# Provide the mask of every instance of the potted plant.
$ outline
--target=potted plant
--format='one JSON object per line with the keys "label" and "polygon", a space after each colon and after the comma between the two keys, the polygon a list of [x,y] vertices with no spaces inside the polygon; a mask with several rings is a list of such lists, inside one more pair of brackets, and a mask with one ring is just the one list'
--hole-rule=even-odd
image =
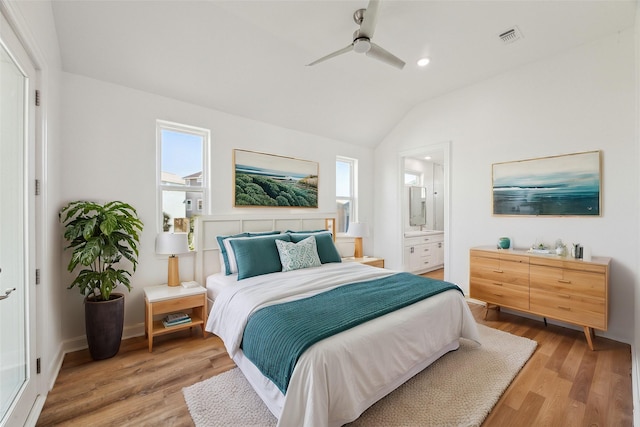
{"label": "potted plant", "polygon": [[84,297],[86,335],[91,356],[95,361],[112,357],[119,351],[124,322],[124,294],[111,293],[119,284],[131,291],[130,278],[132,273],[121,265],[121,261],[127,261],[135,272],[137,265],[139,235],[142,231],[143,225],[134,208],[128,204],[118,201],[112,201],[104,204],[88,201],[73,201],[66,206],[59,212],[59,219],[64,225],[64,237],[70,244],[64,249],[72,249],[72,255],[67,268],[70,273],[80,267],[79,272],[68,288],[78,287]]}

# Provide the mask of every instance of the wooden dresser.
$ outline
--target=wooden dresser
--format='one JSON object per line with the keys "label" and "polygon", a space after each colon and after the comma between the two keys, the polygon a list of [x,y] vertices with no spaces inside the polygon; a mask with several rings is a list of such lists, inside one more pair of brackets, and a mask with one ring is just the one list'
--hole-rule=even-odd
{"label": "wooden dresser", "polygon": [[479,247],[470,249],[470,297],[485,302],[489,305],[501,306],[582,326],[589,346],[593,350],[593,329],[607,331],[608,315],[608,283],[610,258],[602,257],[592,257],[591,261],[551,255],[531,253],[523,250],[503,250],[490,247]]}

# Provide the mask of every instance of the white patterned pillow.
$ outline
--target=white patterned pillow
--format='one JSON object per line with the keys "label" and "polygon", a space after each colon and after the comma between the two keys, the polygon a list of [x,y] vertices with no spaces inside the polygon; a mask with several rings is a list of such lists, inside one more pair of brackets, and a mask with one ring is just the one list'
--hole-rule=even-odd
{"label": "white patterned pillow", "polygon": [[282,266],[282,271],[288,271],[305,268],[321,266],[321,264],[317,250],[316,241],[314,236],[311,236],[297,243],[288,242],[280,240],[275,240]]}

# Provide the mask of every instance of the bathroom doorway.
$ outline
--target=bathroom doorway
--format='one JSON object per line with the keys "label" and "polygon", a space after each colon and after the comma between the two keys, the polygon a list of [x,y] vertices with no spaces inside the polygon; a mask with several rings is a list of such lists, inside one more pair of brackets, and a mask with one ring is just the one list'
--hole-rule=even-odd
{"label": "bathroom doorway", "polygon": [[[449,239],[450,173],[450,141],[400,152],[400,163],[401,175],[399,185],[402,196],[400,206],[402,222],[403,260],[404,270],[431,277],[434,275],[447,278],[446,269],[449,258]],[[426,217],[423,225],[411,225],[417,223],[411,219],[410,205],[411,186],[415,195],[417,187],[422,187],[425,196]]]}

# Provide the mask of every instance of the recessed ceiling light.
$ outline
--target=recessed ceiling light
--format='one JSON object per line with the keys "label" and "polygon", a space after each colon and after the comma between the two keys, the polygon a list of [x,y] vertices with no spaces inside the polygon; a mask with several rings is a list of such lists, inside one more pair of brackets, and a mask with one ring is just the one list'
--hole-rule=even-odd
{"label": "recessed ceiling light", "polygon": [[424,158],[425,160],[429,160],[433,157],[429,156],[425,156]]}
{"label": "recessed ceiling light", "polygon": [[421,67],[423,67],[429,64],[430,60],[431,59],[424,57],[426,58],[422,58],[417,61],[417,65]]}

